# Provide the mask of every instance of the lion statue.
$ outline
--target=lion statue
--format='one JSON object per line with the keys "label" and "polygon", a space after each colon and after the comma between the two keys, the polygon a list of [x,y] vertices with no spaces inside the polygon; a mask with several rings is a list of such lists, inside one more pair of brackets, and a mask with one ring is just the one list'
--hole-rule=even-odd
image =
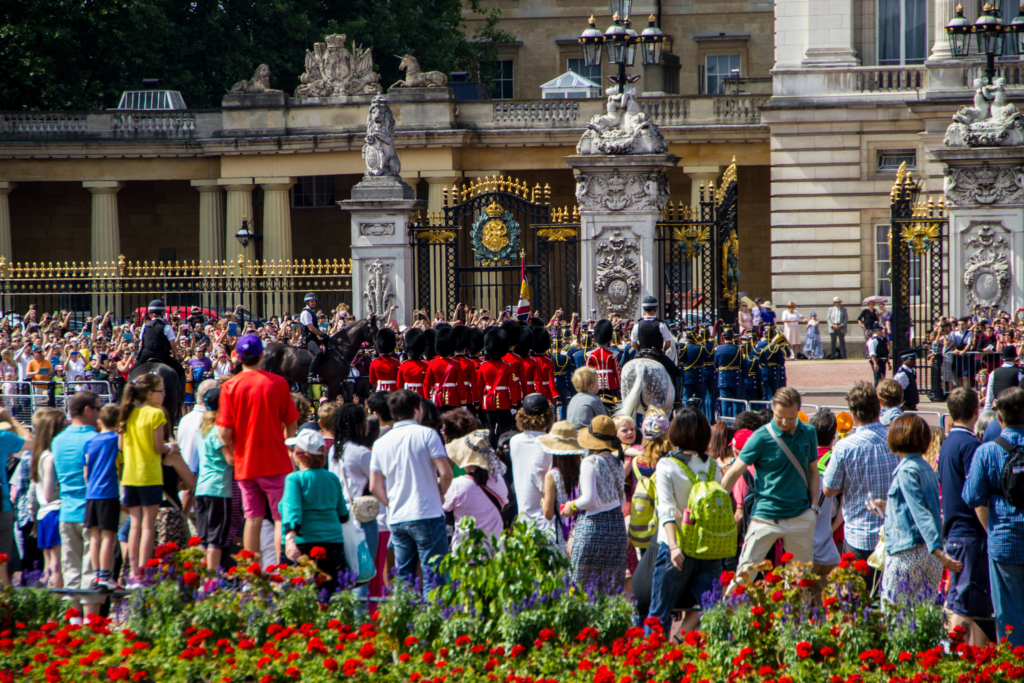
{"label": "lion statue", "polygon": [[373,98],[369,111],[367,121],[367,133],[365,143],[362,149],[362,155],[367,167],[366,176],[398,176],[402,168],[394,145],[394,133],[395,121],[386,96],[378,95]]}
{"label": "lion statue", "polygon": [[244,94],[275,93],[283,91],[270,88],[270,78],[271,72],[268,64],[261,64],[256,70],[251,80],[243,80],[235,83],[229,91],[229,94]]}

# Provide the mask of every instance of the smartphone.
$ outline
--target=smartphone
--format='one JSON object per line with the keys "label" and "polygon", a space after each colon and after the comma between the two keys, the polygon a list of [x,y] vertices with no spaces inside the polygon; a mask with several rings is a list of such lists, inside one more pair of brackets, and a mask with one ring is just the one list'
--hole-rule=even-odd
{"label": "smartphone", "polygon": [[131,341],[132,339],[132,334],[128,332],[126,332],[122,334],[123,338],[123,339],[127,341]]}
{"label": "smartphone", "polygon": [[237,322],[228,322],[228,332],[229,336],[237,336]]}

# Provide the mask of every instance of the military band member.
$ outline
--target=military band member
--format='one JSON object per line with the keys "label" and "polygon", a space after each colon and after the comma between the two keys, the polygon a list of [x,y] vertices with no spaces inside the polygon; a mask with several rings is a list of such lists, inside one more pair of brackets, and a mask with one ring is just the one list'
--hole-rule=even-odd
{"label": "military band member", "polygon": [[[555,349],[551,357],[554,371],[555,387],[560,398],[560,402],[557,408],[559,420],[564,420],[569,401],[575,393],[575,389],[572,384],[572,376],[577,367],[573,359],[574,348],[565,328],[563,326],[562,335],[555,339]],[[568,340],[570,345],[563,347],[563,340]]]}
{"label": "military band member", "polygon": [[462,403],[462,364],[453,358],[456,350],[455,330],[449,326],[442,326],[437,329],[435,340],[436,357],[428,363],[424,381],[424,393],[443,411],[461,407]]}
{"label": "military band member", "polygon": [[[743,352],[734,342],[735,335],[732,329],[726,328],[723,334],[724,343],[718,346],[714,354],[714,364],[718,374],[718,385],[720,399],[742,399],[742,360]],[[737,413],[735,404],[727,403],[720,408],[720,413],[726,417],[734,417]]]}
{"label": "military band member", "polygon": [[512,382],[508,385],[513,406],[517,406],[521,404],[523,397],[527,396],[526,387],[526,378],[525,373],[528,368],[524,368],[523,359],[514,350],[518,343],[522,332],[522,328],[518,320],[507,320],[501,325],[501,329],[505,331],[509,341],[508,350],[502,359],[512,368]]}
{"label": "military band member", "polygon": [[378,332],[374,340],[377,356],[371,363],[369,370],[369,380],[375,391],[391,392],[397,389],[397,377],[401,363],[394,356],[396,344],[396,334],[393,329],[386,327]]}
{"label": "military band member", "polygon": [[426,394],[424,388],[424,382],[427,364],[422,358],[426,344],[426,340],[423,331],[417,328],[409,328],[404,335],[404,346],[407,359],[399,368],[397,379],[397,388],[411,390],[425,398],[429,398]]}
{"label": "military band member", "polygon": [[536,393],[544,395],[552,405],[558,405],[561,401],[555,380],[555,365],[549,354],[551,349],[551,339],[549,331],[542,327],[533,327],[531,330],[533,339],[532,358],[534,365],[534,385]]}
{"label": "military band member", "polygon": [[484,345],[485,360],[481,365],[477,374],[477,381],[482,398],[481,409],[490,434],[491,447],[496,447],[500,436],[513,428],[514,423],[512,414],[513,402],[512,389],[516,383],[511,366],[502,359],[509,353],[510,341],[506,330],[498,328],[489,328],[485,334]]}
{"label": "military band member", "polygon": [[608,402],[613,402],[621,399],[619,388],[619,367],[614,354],[609,347],[613,338],[613,331],[611,323],[603,318],[594,325],[594,341],[596,348],[587,355],[587,365],[594,368],[598,375],[598,381],[599,395]]}
{"label": "military band member", "polygon": [[786,350],[786,341],[783,333],[779,332],[769,341],[760,354],[766,388],[766,395],[765,400],[770,400],[778,389],[786,386],[785,364],[787,355]]}
{"label": "military band member", "polygon": [[695,332],[689,331],[684,333],[685,344],[680,355],[680,364],[683,370],[682,397],[682,403],[686,403],[692,399],[704,400],[704,381],[703,376],[705,356],[705,346],[696,339]]}
{"label": "military band member", "polygon": [[470,406],[474,405],[473,391],[476,381],[476,364],[469,358],[468,353],[473,328],[464,324],[454,326],[456,346],[454,358],[461,366],[460,403],[464,406]]}
{"label": "military band member", "polygon": [[714,363],[714,355],[717,345],[714,325],[708,325],[701,341],[705,349],[703,367],[703,372],[705,403],[705,415],[712,424],[714,422],[718,401],[717,373]]}

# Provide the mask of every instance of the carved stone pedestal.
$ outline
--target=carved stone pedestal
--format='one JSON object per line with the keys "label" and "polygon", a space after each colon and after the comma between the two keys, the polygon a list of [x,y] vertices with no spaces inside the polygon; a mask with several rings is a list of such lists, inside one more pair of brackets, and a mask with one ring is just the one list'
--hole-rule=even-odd
{"label": "carved stone pedestal", "polygon": [[353,188],[352,199],[337,202],[339,207],[351,213],[353,315],[359,319],[372,313],[384,318],[392,305],[399,306],[392,319],[403,325],[412,324],[410,317],[415,306],[415,277],[414,254],[407,228],[415,214],[425,207],[426,202],[414,199],[411,188],[396,177],[368,177]]}
{"label": "carved stone pedestal", "polygon": [[617,313],[623,318],[638,318],[643,296],[654,295],[663,305],[665,296],[662,274],[656,252],[656,228],[669,197],[667,170],[679,164],[679,157],[666,154],[592,155],[565,156],[566,163],[575,170],[577,183],[576,196],[581,218],[581,307],[583,316],[601,318]]}
{"label": "carved stone pedestal", "polygon": [[949,313],[958,316],[969,315],[975,305],[989,306],[995,305],[1011,313],[1024,306],[1024,290],[1022,286],[1024,270],[1024,147],[997,147],[993,148],[962,148],[938,150],[935,155],[948,166],[945,171],[945,199],[949,208]]}

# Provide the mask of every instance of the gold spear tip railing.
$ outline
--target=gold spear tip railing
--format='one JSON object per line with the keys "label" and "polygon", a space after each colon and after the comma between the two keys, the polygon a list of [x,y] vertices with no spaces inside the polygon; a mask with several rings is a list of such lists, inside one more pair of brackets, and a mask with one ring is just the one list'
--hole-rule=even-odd
{"label": "gold spear tip railing", "polygon": [[116,262],[8,262],[5,257],[0,256],[0,278],[11,280],[78,279],[183,279],[239,277],[290,277],[308,275],[339,276],[350,276],[352,272],[351,259],[281,260],[246,260],[242,254],[234,261],[166,261],[150,260],[128,261],[122,254]]}
{"label": "gold spear tip railing", "polygon": [[458,179],[452,186],[445,185],[442,191],[443,207],[451,207],[474,197],[491,192],[503,192],[513,194],[533,203],[550,203],[551,189],[549,183],[542,186],[538,182],[532,189],[525,181],[500,175],[491,175],[472,180],[460,187]]}

